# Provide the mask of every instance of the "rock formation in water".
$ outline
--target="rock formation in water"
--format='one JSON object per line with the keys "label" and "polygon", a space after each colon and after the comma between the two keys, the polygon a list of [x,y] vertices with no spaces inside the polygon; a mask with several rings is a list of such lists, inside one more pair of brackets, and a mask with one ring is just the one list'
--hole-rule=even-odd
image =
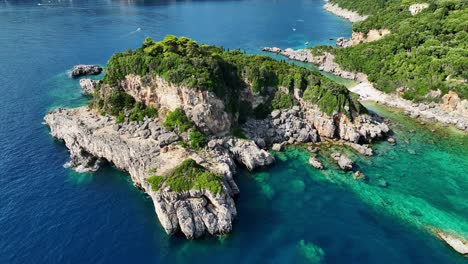
{"label": "rock formation in water", "polygon": [[331,156],[337,163],[341,169],[346,170],[350,170],[353,168],[353,164],[352,160],[343,154],[339,153],[332,153]]}
{"label": "rock formation in water", "polygon": [[[328,80],[320,75],[301,68],[260,56],[248,56],[237,51],[227,52],[217,47],[200,46],[191,40],[169,36],[162,43],[147,39],[141,49],[114,55],[109,62],[104,80],[97,82],[83,79],[80,83],[86,93],[94,95],[88,107],[69,109],[59,108],[49,113],[44,119],[55,138],[62,140],[70,151],[71,158],[69,165],[79,171],[95,171],[105,161],[130,174],[132,181],[152,198],[159,220],[167,233],[171,234],[181,231],[188,239],[196,238],[208,233],[213,235],[224,234],[231,231],[236,212],[233,197],[240,192],[233,178],[238,164],[250,170],[272,164],[275,160],[267,150],[275,144],[277,150],[287,144],[315,142],[330,139],[341,140],[354,146],[384,138],[389,129],[378,117],[368,113],[347,89]],[[250,70],[261,68],[263,64],[275,70],[263,74],[274,76],[269,83]]]}
{"label": "rock formation in water", "polygon": [[324,168],[323,164],[317,159],[314,157],[310,157],[308,163],[309,161],[309,164],[313,167],[317,169],[321,169],[320,170]]}
{"label": "rock formation in water", "polygon": [[457,252],[463,255],[468,257],[468,241],[464,239],[448,233],[444,232],[440,230],[436,230],[434,231],[436,235],[450,246]]}
{"label": "rock formation in water", "polygon": [[86,95],[93,95],[96,88],[100,81],[97,81],[90,79],[85,78],[80,80],[80,86],[82,90],[82,93]]}
{"label": "rock formation in water", "polygon": [[100,74],[103,70],[103,68],[98,65],[85,65],[82,64],[74,66],[70,73],[71,77],[75,78],[86,75],[96,75]]}
{"label": "rock formation in water", "polygon": [[[134,184],[145,191],[153,200],[157,215],[166,232],[172,234],[180,230],[189,238],[195,238],[207,233],[215,235],[229,233],[232,228],[232,222],[237,213],[232,197],[240,191],[232,178],[236,167],[235,162],[244,165],[249,169],[269,165],[275,160],[270,153],[257,147],[254,142],[230,137],[210,141],[207,148],[198,152],[187,149],[177,144],[177,136],[173,137],[173,132],[165,130],[157,119],[147,119],[142,122],[132,122],[116,125],[115,118],[98,114],[86,107],[81,107],[74,109],[66,109],[60,108],[53,111],[45,117],[45,121],[50,128],[52,136],[63,141],[69,150],[73,167],[79,168],[83,171],[90,169],[94,170],[98,168],[99,161],[104,159],[120,169],[129,173]],[[157,190],[152,189],[150,183],[146,180],[153,175],[155,170],[159,175],[164,175],[189,158],[206,167],[209,171],[222,175],[221,185],[223,189],[218,193],[213,193],[203,188],[197,188],[181,192],[173,191],[169,185]]]}

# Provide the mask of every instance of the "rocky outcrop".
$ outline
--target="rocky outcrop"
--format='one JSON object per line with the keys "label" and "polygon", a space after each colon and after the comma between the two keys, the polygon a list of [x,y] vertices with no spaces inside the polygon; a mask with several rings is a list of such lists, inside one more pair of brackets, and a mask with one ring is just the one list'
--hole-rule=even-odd
{"label": "rocky outcrop", "polygon": [[100,74],[103,70],[103,68],[101,66],[97,65],[81,65],[83,64],[74,66],[70,73],[71,77],[75,78],[86,75],[96,75]]}
{"label": "rocky outcrop", "polygon": [[[453,92],[446,95],[441,105],[434,103],[427,104],[425,103],[414,103],[408,100],[406,100],[395,94],[387,94],[375,89],[369,82],[364,82],[350,89],[351,91],[360,95],[361,100],[368,100],[373,101],[392,107],[403,109],[406,115],[410,116],[412,118],[421,118],[428,121],[437,122],[447,125],[452,125],[461,130],[468,131],[468,117],[466,114],[466,100],[462,101],[458,101],[456,96],[452,97],[454,93]],[[450,102],[455,102],[456,108],[450,107]]]}
{"label": "rocky outcrop", "polygon": [[174,85],[168,82],[162,78],[157,76],[145,77],[134,75],[129,75],[119,83],[120,87],[138,101],[145,103],[147,105],[155,106],[162,113],[175,110],[177,108],[182,108],[190,119],[195,123],[198,128],[207,134],[213,134],[221,136],[227,134],[230,130],[233,118],[226,110],[225,103],[212,92],[206,91]]}
{"label": "rocky outcrop", "polygon": [[444,232],[440,230],[436,230],[434,231],[436,235],[450,246],[456,251],[461,254],[468,257],[468,242],[467,240],[448,233]]}
{"label": "rocky outcrop", "polygon": [[414,15],[413,16],[417,14],[423,10],[429,7],[429,4],[427,3],[417,3],[419,4],[414,4],[409,7],[409,12],[410,10],[411,15]]}
{"label": "rocky outcrop", "polygon": [[367,178],[362,172],[358,171],[356,171],[353,175],[353,179],[360,181],[366,181],[367,179]]}
{"label": "rocky outcrop", "polygon": [[443,110],[457,114],[461,116],[466,117],[468,118],[468,100],[464,99],[462,100],[458,95],[458,94],[452,91],[449,91],[448,93],[443,96],[442,97],[442,101],[440,105],[440,106]]}
{"label": "rocky outcrop", "polygon": [[91,79],[87,79],[81,79],[80,82],[80,86],[82,90],[82,93],[86,95],[93,95],[95,90],[97,86],[100,81],[96,81]]}
{"label": "rocky outcrop", "polygon": [[353,162],[351,159],[344,155],[340,153],[332,153],[331,156],[332,159],[336,161],[340,168],[347,171],[352,169],[353,167]]}
{"label": "rocky outcrop", "polygon": [[330,3],[328,3],[328,0],[326,0],[327,3],[322,7],[329,12],[333,13],[335,15],[343,18],[353,23],[355,22],[362,21],[366,20],[368,16],[366,15],[363,16],[356,12],[339,7],[338,4]]}
{"label": "rocky outcrop", "polygon": [[247,137],[253,139],[259,146],[263,147],[270,146],[276,143],[291,144],[297,143],[318,142],[318,133],[306,118],[304,113],[300,107],[296,106],[291,109],[279,110],[273,111],[267,118],[259,120],[257,119],[248,119],[246,123],[242,125],[242,128]]}
{"label": "rocky outcrop", "polygon": [[370,145],[364,144],[359,144],[351,142],[344,141],[343,143],[348,146],[354,149],[355,150],[359,153],[366,156],[372,156],[373,154],[373,150],[368,146]]}
{"label": "rocky outcrop", "polygon": [[324,169],[324,167],[322,163],[317,159],[314,157],[310,157],[308,162],[309,162],[310,165],[315,168],[320,170]]}
{"label": "rocky outcrop", "polygon": [[358,145],[367,142],[384,138],[389,131],[388,127],[380,118],[366,114],[359,115],[352,120],[347,116],[341,113],[335,113],[330,116],[321,111],[317,106],[304,101],[297,92],[295,95],[301,106],[295,106],[291,109],[275,110],[265,119],[249,119],[241,127],[246,136],[254,141],[261,147],[267,147],[277,144],[275,149],[281,149],[280,146],[287,144],[292,144],[313,142],[317,142],[325,139],[341,139],[359,152],[365,155],[372,155],[372,150],[366,146]]}
{"label": "rocky outcrop", "polygon": [[335,113],[330,116],[323,112],[316,106],[299,99],[305,110],[307,118],[310,122],[317,130],[318,134],[322,137],[332,139],[339,139],[353,143],[358,143],[371,142],[374,140],[384,138],[390,129],[380,118],[374,115],[362,114],[352,119],[343,113]]}
{"label": "rocky outcrop", "polygon": [[[146,119],[141,122],[130,122],[116,125],[113,117],[99,115],[85,107],[71,109],[59,108],[49,113],[45,118],[45,122],[50,128],[52,136],[63,141],[70,151],[71,161],[69,165],[83,170],[88,169],[97,170],[100,161],[105,160],[111,163],[120,169],[129,173],[134,184],[146,192],[152,199],[160,222],[167,233],[171,234],[181,231],[187,238],[195,238],[207,233],[215,235],[229,233],[232,229],[232,223],[237,213],[233,197],[239,190],[232,177],[235,170],[235,161],[251,169],[271,164],[274,159],[268,152],[260,149],[252,142],[246,140],[242,141],[230,138],[222,139],[215,144],[210,142],[209,146],[201,151],[197,152],[181,147],[175,142],[176,138],[170,131],[166,131],[157,119]],[[176,192],[167,186],[158,190],[153,190],[146,179],[153,175],[165,175],[189,157],[212,172],[223,175],[222,186],[222,191],[216,194],[204,189]]]}
{"label": "rocky outcrop", "polygon": [[363,43],[366,43],[376,41],[381,39],[387,35],[391,33],[390,30],[386,29],[371,29],[365,34],[361,32],[354,32],[352,33],[352,37],[350,39],[346,39],[342,37],[338,38],[335,44],[339,47],[345,48],[349,47]]}
{"label": "rocky outcrop", "polygon": [[284,50],[276,47],[265,47],[261,50],[268,52],[279,54],[288,58],[294,60],[311,63],[315,65],[322,71],[328,72],[341,77],[354,80],[361,82],[367,81],[367,75],[361,73],[357,73],[344,70],[334,61],[335,56],[328,52],[323,52],[323,54],[314,56],[309,49],[303,49],[295,50],[288,48]]}

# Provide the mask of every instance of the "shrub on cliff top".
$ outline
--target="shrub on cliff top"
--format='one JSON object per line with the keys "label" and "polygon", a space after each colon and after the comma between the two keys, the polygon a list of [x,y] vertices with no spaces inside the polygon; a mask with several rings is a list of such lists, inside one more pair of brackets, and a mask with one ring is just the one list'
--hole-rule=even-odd
{"label": "shrub on cliff top", "polygon": [[183,109],[179,108],[178,108],[168,114],[165,121],[164,120],[163,126],[168,130],[176,130],[181,133],[186,131],[192,127],[193,127],[193,124],[186,115]]}
{"label": "shrub on cliff top", "polygon": [[190,142],[190,148],[195,150],[199,150],[205,146],[206,146],[207,142],[207,139],[205,135],[197,130],[198,129],[192,129],[192,130],[189,136]]}
{"label": "shrub on cliff top", "polygon": [[[318,85],[326,77],[302,67],[275,60],[266,56],[254,55],[248,55],[238,50],[226,51],[222,48],[208,45],[201,45],[188,38],[168,35],[161,41],[157,42],[151,39],[147,38],[139,49],[114,54],[108,62],[103,82],[113,87],[119,87],[121,81],[129,74],[144,75],[157,75],[174,84],[187,87],[212,92],[225,102],[227,112],[238,114],[241,110],[241,92],[245,87],[250,87],[254,93],[267,96],[271,99],[275,96],[271,93],[280,87],[290,90],[296,89],[305,90],[307,86]],[[269,101],[263,106],[253,111],[258,116],[262,116],[272,109]],[[274,102],[280,107],[291,105],[287,96]]]}
{"label": "shrub on cliff top", "polygon": [[319,106],[322,111],[329,115],[340,112],[345,114],[351,119],[358,114],[367,112],[367,110],[359,103],[358,99],[358,95],[353,93],[349,92],[345,86],[329,81],[325,81],[319,86],[309,86],[305,91],[303,97],[304,100],[310,102]]}
{"label": "shrub on cliff top", "polygon": [[153,176],[146,179],[151,185],[153,191],[157,191],[164,185],[168,186],[174,191],[179,192],[191,190],[199,190],[204,189],[216,194],[220,193],[222,190],[222,186],[221,182],[223,179],[222,175],[209,172],[202,166],[197,163],[192,159],[187,159],[175,168],[166,176]]}

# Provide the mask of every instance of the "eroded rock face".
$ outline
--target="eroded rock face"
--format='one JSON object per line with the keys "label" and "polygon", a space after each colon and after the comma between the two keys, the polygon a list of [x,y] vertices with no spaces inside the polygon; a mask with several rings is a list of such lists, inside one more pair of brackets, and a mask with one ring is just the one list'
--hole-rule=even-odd
{"label": "eroded rock face", "polygon": [[86,95],[93,95],[98,83],[101,81],[95,81],[91,79],[87,79],[87,78],[85,79],[81,79],[80,82],[80,86],[82,90],[82,93]]}
{"label": "eroded rock face", "polygon": [[315,106],[311,105],[306,102],[302,102],[306,109],[306,116],[317,130],[319,135],[322,137],[333,139],[333,138],[340,139],[354,143],[372,142],[374,140],[380,139],[384,138],[390,129],[385,123],[376,116],[372,116],[368,114],[363,114],[356,117],[352,120],[347,116],[341,113],[336,113],[330,116],[322,112]]}
{"label": "eroded rock face", "polygon": [[351,159],[344,155],[340,153],[332,153],[331,156],[338,164],[341,169],[346,170],[351,170],[353,167],[353,162]]}
{"label": "eroded rock face", "polygon": [[450,112],[454,112],[464,117],[468,117],[468,100],[464,99],[463,101],[458,95],[458,94],[450,90],[447,94],[442,97],[442,101],[441,106],[443,110]]}
{"label": "eroded rock face", "polygon": [[86,65],[80,64],[82,65],[78,65],[74,66],[70,73],[71,77],[75,77],[74,78],[86,75],[96,75],[100,74],[103,70],[103,68],[101,66],[97,65]]}
{"label": "eroded rock face", "polygon": [[342,37],[338,38],[335,44],[339,47],[345,48],[349,47],[363,43],[366,43],[376,41],[381,39],[387,35],[391,33],[390,30],[386,29],[371,29],[365,34],[361,32],[354,32],[352,33],[352,37],[350,39],[346,39]]}
{"label": "eroded rock face", "polygon": [[[271,164],[275,160],[269,153],[257,147],[255,143],[245,140],[241,142],[233,138],[221,139],[221,144],[213,144],[202,151],[195,152],[173,143],[173,135],[164,129],[157,119],[147,119],[143,122],[133,122],[116,125],[113,117],[99,115],[85,107],[71,109],[59,108],[49,113],[44,119],[46,123],[50,128],[52,136],[63,141],[70,151],[71,160],[70,165],[76,168],[97,170],[100,160],[107,160],[120,169],[129,173],[134,184],[140,187],[152,198],[160,223],[169,235],[180,231],[185,234],[187,238],[196,238],[207,233],[215,235],[229,233],[232,229],[232,222],[237,214],[233,197],[239,190],[232,177],[235,170],[235,164],[234,160],[250,169]],[[181,192],[176,192],[167,187],[154,191],[145,179],[153,175],[164,175],[189,157],[212,172],[223,175],[222,189],[220,193],[214,194],[207,190],[193,190]],[[160,139],[166,140],[165,144],[161,144]]]}
{"label": "eroded rock face", "polygon": [[128,75],[120,84],[124,91],[129,94],[137,100],[146,104],[155,106],[161,112],[168,111],[172,111],[178,108],[182,108],[190,119],[195,123],[198,128],[207,134],[224,135],[228,133],[231,127],[233,117],[227,113],[224,102],[213,93],[192,88],[182,87],[174,85],[157,76],[145,77],[134,75]]}

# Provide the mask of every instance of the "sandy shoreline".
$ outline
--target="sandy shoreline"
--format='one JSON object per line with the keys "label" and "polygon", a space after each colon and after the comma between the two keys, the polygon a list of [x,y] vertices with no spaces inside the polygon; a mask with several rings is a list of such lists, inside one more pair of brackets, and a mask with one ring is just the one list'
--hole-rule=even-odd
{"label": "sandy shoreline", "polygon": [[361,15],[357,12],[346,9],[340,7],[336,4],[329,3],[329,1],[325,0],[326,4],[323,7],[325,10],[335,15],[343,18],[353,23],[366,20],[368,16],[366,15]]}

